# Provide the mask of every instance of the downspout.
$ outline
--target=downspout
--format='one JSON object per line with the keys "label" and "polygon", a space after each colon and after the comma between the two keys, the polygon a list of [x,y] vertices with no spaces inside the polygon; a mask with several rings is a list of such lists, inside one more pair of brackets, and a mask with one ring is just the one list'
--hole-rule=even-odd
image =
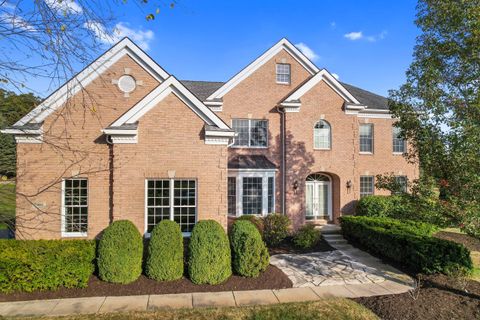
{"label": "downspout", "polygon": [[114,216],[113,211],[114,203],[113,196],[114,190],[113,186],[114,182],[114,145],[111,139],[111,136],[107,135],[106,136],[106,143],[108,144],[109,152],[109,224],[112,224],[114,220]]}
{"label": "downspout", "polygon": [[281,153],[281,159],[282,181],[282,206],[281,210],[283,215],[286,215],[286,143],[285,139],[286,135],[286,116],[285,112],[282,107],[278,106],[277,105],[277,109],[281,116],[281,144],[282,148]]}

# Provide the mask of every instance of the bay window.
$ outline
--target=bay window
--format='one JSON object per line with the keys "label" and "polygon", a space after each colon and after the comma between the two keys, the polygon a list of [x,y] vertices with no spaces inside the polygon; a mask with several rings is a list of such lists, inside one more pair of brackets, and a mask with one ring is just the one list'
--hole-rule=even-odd
{"label": "bay window", "polygon": [[252,172],[247,170],[245,171],[229,172],[228,185],[228,214],[235,216],[240,216],[246,214],[263,215],[274,212],[275,206],[275,171],[270,171]]}

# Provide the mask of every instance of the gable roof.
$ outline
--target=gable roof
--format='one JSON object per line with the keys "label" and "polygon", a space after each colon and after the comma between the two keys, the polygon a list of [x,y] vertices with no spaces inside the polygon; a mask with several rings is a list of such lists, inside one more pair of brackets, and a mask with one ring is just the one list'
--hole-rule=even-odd
{"label": "gable roof", "polygon": [[352,95],[342,84],[325,69],[322,69],[321,71],[300,86],[289,95],[282,103],[288,104],[295,103],[299,103],[300,98],[317,84],[322,81],[323,81],[343,98],[346,102],[354,104],[360,104],[357,98]]}
{"label": "gable roof", "polygon": [[[360,103],[367,106],[367,110],[370,109],[375,109],[388,110],[388,100],[387,98],[371,92],[346,83],[340,82]],[[211,94],[221,86],[223,82],[196,81],[188,80],[180,80],[181,83],[185,85],[188,89],[200,99]]]}
{"label": "gable roof", "polygon": [[319,70],[317,66],[312,62],[297,48],[289,41],[285,38],[282,39],[247,66],[220,87],[209,96],[207,97],[206,101],[220,99],[228,92],[263,65],[279,52],[284,50],[288,53],[297,61],[312,75],[316,74]]}
{"label": "gable roof", "polygon": [[160,82],[169,77],[170,75],[142,50],[128,38],[124,38],[116,44],[58,89],[49,96],[39,105],[13,125],[17,127],[23,126],[29,123],[40,123],[49,115],[65,103],[68,98],[73,96],[90,83],[96,79],[111,66],[121,58],[127,54],[138,63],[156,79]]}
{"label": "gable roof", "polygon": [[222,130],[231,131],[228,125],[219,118],[214,112],[204,105],[202,101],[173,76],[170,76],[162,83],[120,117],[111,124],[109,128],[116,128],[135,123],[150,110],[171,93],[175,94],[179,98],[209,126],[217,127]]}

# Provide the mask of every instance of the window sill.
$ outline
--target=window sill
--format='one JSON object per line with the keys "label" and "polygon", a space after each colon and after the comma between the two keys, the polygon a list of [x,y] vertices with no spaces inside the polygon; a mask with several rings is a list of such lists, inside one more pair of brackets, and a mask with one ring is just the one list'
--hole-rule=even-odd
{"label": "window sill", "polygon": [[82,238],[87,237],[87,233],[77,232],[68,233],[66,232],[62,232],[61,237],[64,238]]}
{"label": "window sill", "polygon": [[392,154],[395,156],[402,156],[406,153],[402,152],[393,152]]}
{"label": "window sill", "polygon": [[230,148],[240,149],[244,148],[242,149],[268,149],[268,146],[232,146],[234,145],[230,146]]}
{"label": "window sill", "polygon": [[374,155],[374,153],[372,152],[359,152],[360,155]]}
{"label": "window sill", "polygon": [[331,151],[331,148],[312,148],[316,151]]}
{"label": "window sill", "polygon": [[291,86],[289,85],[291,85],[290,81],[289,83],[283,82],[276,82],[276,84],[283,85]]}

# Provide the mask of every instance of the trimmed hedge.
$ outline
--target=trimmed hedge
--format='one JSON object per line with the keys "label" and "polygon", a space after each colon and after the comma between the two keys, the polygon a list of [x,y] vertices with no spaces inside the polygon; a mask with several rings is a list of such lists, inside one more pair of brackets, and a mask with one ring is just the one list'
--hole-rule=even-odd
{"label": "trimmed hedge", "polygon": [[412,271],[428,274],[440,273],[449,274],[470,273],[473,267],[469,251],[462,245],[449,241],[432,237],[423,233],[424,231],[411,232],[413,226],[406,224],[401,228],[401,221],[397,221],[393,227],[387,228],[384,219],[377,219],[381,222],[375,223],[376,218],[357,217],[342,217],[341,220],[342,231],[346,239],[354,243],[357,243],[371,252],[390,259],[399,263],[405,266]]}
{"label": "trimmed hedge", "polygon": [[402,220],[384,217],[376,217],[356,216],[355,218],[358,223],[362,223],[366,224],[370,226],[381,227],[387,229],[392,229],[399,230],[410,233],[429,236],[433,234],[439,230],[437,226],[430,224],[422,222],[407,220]]}
{"label": "trimmed hedge", "polygon": [[188,270],[191,281],[196,284],[218,284],[223,282],[229,278],[232,274],[231,261],[231,252],[228,238],[224,230],[220,224],[213,220],[202,220],[197,223],[193,229],[189,245],[189,249]]}
{"label": "trimmed hedge", "polygon": [[83,288],[87,286],[89,278],[93,273],[95,268],[94,264],[95,258],[95,241],[83,240],[0,240],[0,292],[7,293],[18,291],[31,292],[35,290],[54,290],[60,287],[73,288]]}
{"label": "trimmed hedge", "polygon": [[315,228],[315,225],[311,224],[312,223],[308,223],[299,228],[299,229],[293,238],[293,243],[298,247],[305,249],[311,248],[317,244],[321,238],[321,234],[320,230]]}
{"label": "trimmed hedge", "polygon": [[290,220],[286,215],[276,214],[270,214],[263,218],[263,226],[264,224],[263,236],[266,243],[269,247],[275,247],[279,245],[288,235],[288,228],[290,224]]}
{"label": "trimmed hedge", "polygon": [[183,238],[180,226],[174,221],[168,220],[164,220],[155,226],[152,232],[148,248],[148,253],[146,263],[146,274],[149,278],[160,281],[167,281],[176,280],[182,278],[184,270]]}
{"label": "trimmed hedge", "polygon": [[265,271],[269,264],[269,254],[259,232],[253,222],[240,220],[235,222],[232,228],[230,237],[233,257],[233,270],[239,275],[247,277],[257,277],[261,272]]}
{"label": "trimmed hedge", "polygon": [[142,272],[143,244],[143,240],[141,235],[135,225],[131,222],[127,220],[119,220],[114,222],[104,230],[102,237],[99,242],[98,251],[98,265],[99,275],[102,280],[109,282],[126,284],[134,281],[138,279]]}
{"label": "trimmed hedge", "polygon": [[257,215],[247,214],[245,215],[243,215],[237,218],[236,221],[243,220],[249,221],[254,224],[262,236],[264,227],[263,226],[263,222],[262,218],[258,217]]}

